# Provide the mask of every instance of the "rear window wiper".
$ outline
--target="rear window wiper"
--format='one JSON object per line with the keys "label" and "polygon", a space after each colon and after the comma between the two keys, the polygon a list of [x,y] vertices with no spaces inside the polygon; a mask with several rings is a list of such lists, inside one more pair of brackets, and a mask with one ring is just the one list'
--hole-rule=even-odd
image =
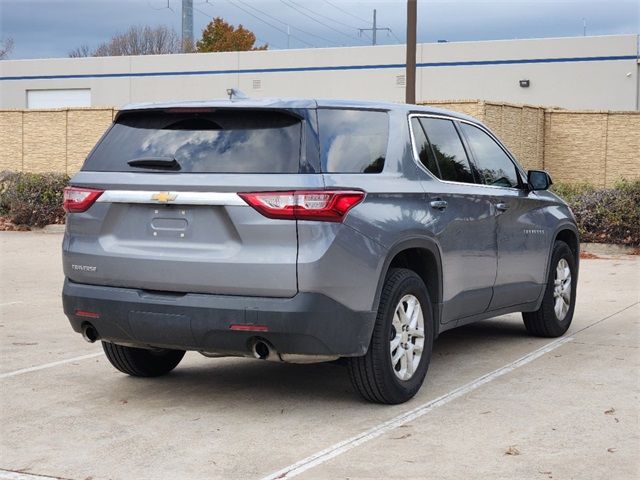
{"label": "rear window wiper", "polygon": [[149,158],[139,158],[133,159],[127,162],[129,166],[134,167],[153,169],[164,170],[177,171],[181,170],[181,166],[174,157],[151,157]]}

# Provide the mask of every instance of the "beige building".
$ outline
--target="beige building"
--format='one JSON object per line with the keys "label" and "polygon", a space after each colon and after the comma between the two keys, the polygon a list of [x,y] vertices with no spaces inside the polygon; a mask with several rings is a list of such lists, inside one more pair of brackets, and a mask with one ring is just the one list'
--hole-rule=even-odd
{"label": "beige building", "polygon": [[[404,101],[404,45],[224,53],[92,58],[0,61],[0,108],[103,107],[118,107],[128,103],[216,98],[223,97],[227,88],[239,88],[252,97],[285,96],[370,99],[396,101]],[[422,101],[465,98],[576,109],[617,110],[638,110],[639,81],[638,35],[419,44],[417,52],[417,100]]]}

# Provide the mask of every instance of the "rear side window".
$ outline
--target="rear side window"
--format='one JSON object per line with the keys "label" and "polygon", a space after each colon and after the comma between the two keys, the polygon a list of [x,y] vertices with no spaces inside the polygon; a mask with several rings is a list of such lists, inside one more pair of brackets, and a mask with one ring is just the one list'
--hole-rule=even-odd
{"label": "rear side window", "polygon": [[153,164],[175,160],[181,173],[295,173],[299,171],[301,143],[301,119],[285,112],[260,110],[229,110],[191,112],[133,112],[122,115],[88,157],[82,169],[88,171],[126,171],[153,172],[162,171]]}
{"label": "rear side window", "polygon": [[516,172],[516,168],[514,164],[504,151],[492,138],[479,128],[462,122],[461,126],[462,130],[466,136],[469,144],[474,155],[478,170],[484,181],[488,185],[514,188],[518,186],[518,176]]}
{"label": "rear side window", "polygon": [[434,153],[440,172],[442,180],[470,183],[475,183],[474,178],[470,164],[460,137],[452,121],[443,119],[423,117],[419,119],[425,131]]}
{"label": "rear side window", "polygon": [[318,109],[318,116],[322,167],[324,172],[335,173],[380,173],[383,169],[387,151],[389,123],[387,112],[341,109]]}

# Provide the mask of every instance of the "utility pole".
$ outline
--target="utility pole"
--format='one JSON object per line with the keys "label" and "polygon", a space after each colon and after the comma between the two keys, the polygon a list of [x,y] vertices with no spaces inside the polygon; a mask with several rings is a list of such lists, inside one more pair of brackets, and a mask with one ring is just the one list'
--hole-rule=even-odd
{"label": "utility pole", "polygon": [[377,31],[386,31],[390,32],[392,30],[387,27],[377,27],[377,12],[375,8],[373,11],[373,21],[372,28],[362,28],[358,29],[361,36],[364,31],[372,31],[372,45],[377,45]]}
{"label": "utility pole", "polygon": [[406,96],[406,103],[415,104],[416,76],[416,44],[417,22],[417,0],[407,0],[407,27],[406,50],[406,72],[405,76],[406,84],[405,88]]}
{"label": "utility pole", "polygon": [[290,31],[290,27],[291,26],[287,25],[287,31],[286,29],[287,35],[287,49],[290,49],[290,40],[291,36]]}
{"label": "utility pole", "polygon": [[376,46],[377,26],[377,13],[376,9],[373,9],[373,22],[372,27],[373,25],[372,32],[372,45]]}
{"label": "utility pole", "polygon": [[194,43],[193,32],[193,0],[182,0],[182,52],[188,52],[192,51]]}

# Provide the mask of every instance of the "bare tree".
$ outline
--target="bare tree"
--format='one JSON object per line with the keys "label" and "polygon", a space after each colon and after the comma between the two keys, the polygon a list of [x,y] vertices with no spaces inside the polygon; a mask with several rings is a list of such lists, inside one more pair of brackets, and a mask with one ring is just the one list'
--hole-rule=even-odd
{"label": "bare tree", "polygon": [[13,49],[14,43],[13,39],[10,37],[5,39],[0,42],[0,60],[5,59],[10,54]]}
{"label": "bare tree", "polygon": [[88,57],[92,55],[90,48],[87,44],[84,44],[74,49],[69,52],[69,57],[74,58]]}
{"label": "bare tree", "polygon": [[149,26],[133,26],[128,31],[116,35],[108,41],[101,44],[92,52],[92,56],[107,56],[140,55],[166,54],[179,53],[181,50],[181,42],[179,37],[175,30],[166,26],[151,27]]}

